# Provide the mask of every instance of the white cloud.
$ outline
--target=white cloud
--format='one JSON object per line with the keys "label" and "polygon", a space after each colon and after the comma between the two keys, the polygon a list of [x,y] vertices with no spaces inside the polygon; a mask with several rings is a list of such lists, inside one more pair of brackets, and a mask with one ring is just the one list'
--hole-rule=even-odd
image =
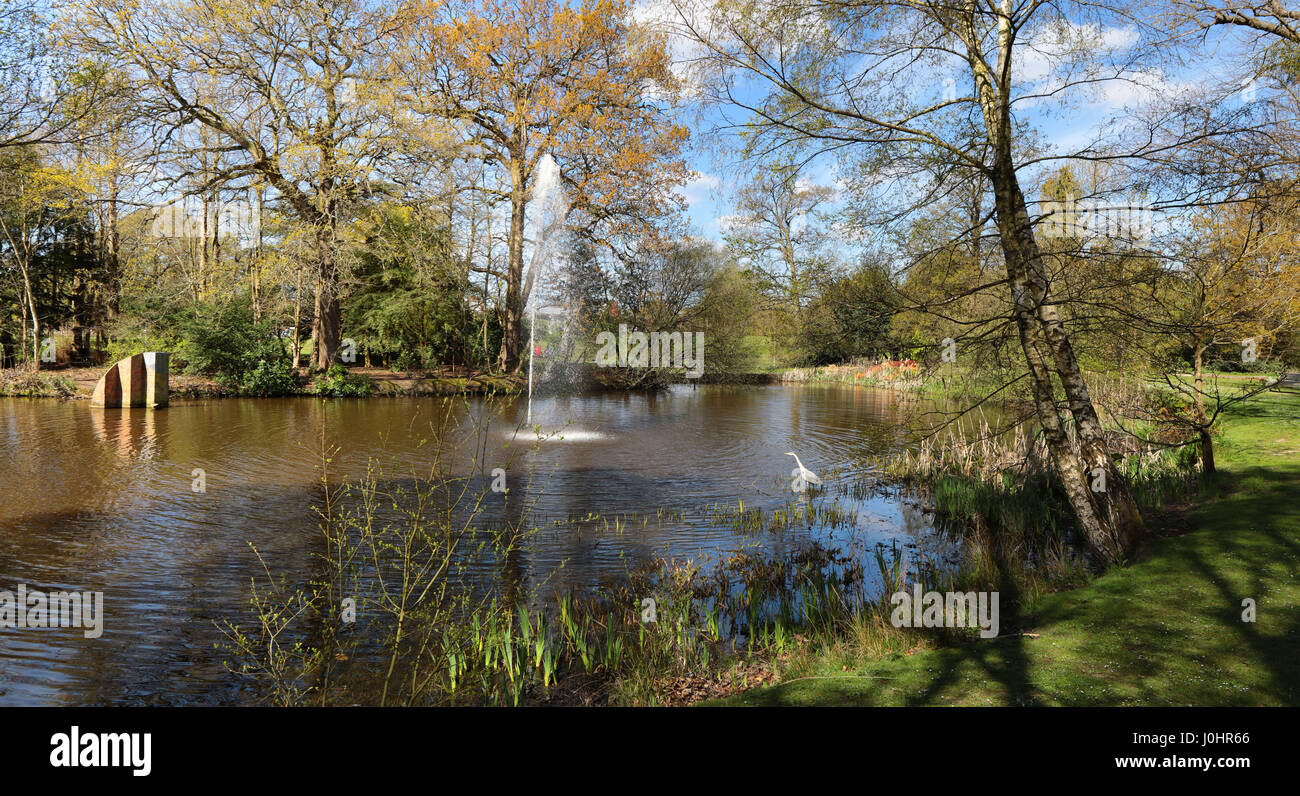
{"label": "white cloud", "polygon": [[700,203],[712,200],[712,193],[722,188],[722,181],[717,176],[696,171],[694,178],[685,184],[679,191],[686,200],[689,206],[693,208]]}
{"label": "white cloud", "polygon": [[1040,28],[1028,37],[1014,55],[1017,79],[1030,83],[1037,83],[1057,74],[1062,68],[1087,60],[1111,58],[1127,52],[1140,40],[1140,34],[1130,26],[1120,27],[1064,22]]}
{"label": "white cloud", "polygon": [[632,10],[632,22],[666,36],[670,67],[674,75],[681,83],[683,91],[689,95],[698,94],[699,82],[694,73],[693,64],[706,54],[705,47],[684,31],[688,20],[694,26],[702,18],[693,0],[639,0]]}
{"label": "white cloud", "polygon": [[1058,124],[1047,120],[1054,114],[1050,111],[1044,121],[1054,151],[1059,154],[1074,152],[1091,145],[1120,115],[1188,90],[1192,84],[1178,82],[1160,68],[1143,66],[1134,49],[1141,39],[1136,28],[1055,22],[1030,34],[1015,55],[1016,78],[1021,87],[1021,98],[1016,105],[1022,112],[1063,103],[1056,109],[1068,113]]}

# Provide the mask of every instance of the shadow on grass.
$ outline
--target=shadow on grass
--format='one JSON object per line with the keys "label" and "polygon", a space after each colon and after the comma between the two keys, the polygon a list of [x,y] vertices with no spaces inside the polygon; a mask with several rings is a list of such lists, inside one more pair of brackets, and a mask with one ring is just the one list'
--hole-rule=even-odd
{"label": "shadow on grass", "polygon": [[[1300,482],[1300,466],[1289,462],[1278,466],[1238,468],[1223,474],[1213,490],[1222,496],[1205,500],[1191,514],[1195,532],[1151,543],[1141,561],[1116,570],[1077,590],[1046,596],[1022,620],[1002,623],[1038,631],[1037,637],[1014,634],[993,640],[876,661],[853,673],[802,678],[734,697],[731,704],[790,705],[915,705],[980,704],[1015,705],[1242,705],[1300,704],[1300,504],[1293,500]],[[1256,600],[1257,622],[1243,621],[1242,600]]]}

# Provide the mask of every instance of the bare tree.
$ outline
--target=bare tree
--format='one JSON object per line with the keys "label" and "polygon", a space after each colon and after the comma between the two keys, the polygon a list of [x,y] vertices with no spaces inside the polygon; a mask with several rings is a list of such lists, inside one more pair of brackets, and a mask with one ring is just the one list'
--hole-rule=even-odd
{"label": "bare tree", "polygon": [[1174,0],[1174,10],[1192,24],[1204,27],[1221,26],[1236,26],[1275,36],[1294,44],[1300,44],[1300,9],[1288,8],[1279,0]]}
{"label": "bare tree", "polygon": [[[86,65],[60,47],[53,30],[49,5],[33,0],[5,0],[0,5],[0,148],[43,143],[57,143],[75,140],[81,133],[79,122],[113,97],[110,85],[102,82],[94,64]],[[75,84],[76,91],[67,90]]]}
{"label": "bare tree", "polygon": [[[389,130],[367,91],[383,71],[375,61],[389,32],[385,16],[360,0],[186,0],[182,3],[109,1],[80,3],[64,34],[83,50],[120,63],[138,83],[144,111],[167,121],[174,133],[166,140],[182,152],[173,183],[194,185],[193,192],[209,196],[221,188],[260,183],[306,227],[315,258],[314,368],[324,370],[333,362],[341,342],[337,231],[355,202],[373,193],[391,153]],[[204,132],[182,136],[193,128]]]}
{"label": "bare tree", "polygon": [[729,222],[725,235],[727,242],[746,269],[756,276],[769,294],[775,295],[794,316],[797,325],[801,324],[802,310],[809,297],[811,279],[827,266],[826,235],[818,212],[833,199],[834,189],[816,184],[803,175],[794,162],[787,160],[769,165],[760,165],[740,189],[736,198],[737,213]]}

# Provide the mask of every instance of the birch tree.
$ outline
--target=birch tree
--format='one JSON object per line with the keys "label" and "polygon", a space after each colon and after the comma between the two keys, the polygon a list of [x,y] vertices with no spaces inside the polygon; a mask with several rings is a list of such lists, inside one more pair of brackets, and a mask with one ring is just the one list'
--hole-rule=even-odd
{"label": "birch tree", "polygon": [[1106,436],[1057,298],[1036,230],[1040,214],[1029,197],[1036,176],[1057,161],[1077,159],[1119,163],[1157,151],[1156,134],[1177,136],[1154,120],[1145,141],[1116,144],[1103,141],[1100,132],[1082,137],[1082,145],[1045,147],[1034,136],[1029,115],[1078,110],[1109,88],[1141,94],[1160,87],[1160,66],[1168,56],[1146,42],[1161,38],[1127,6],[1015,0],[950,0],[932,4],[901,0],[795,0],[778,4],[749,0],[719,0],[705,7],[677,0],[674,29],[697,49],[705,100],[736,110],[728,121],[746,133],[756,151],[814,147],[852,163],[858,190],[888,192],[911,212],[967,192],[973,183],[988,186],[988,222],[996,233],[1004,286],[1039,424],[1083,539],[1100,562],[1123,558],[1143,535],[1143,522],[1123,476],[1107,448]]}
{"label": "birch tree", "polygon": [[765,289],[783,303],[794,316],[797,328],[802,326],[803,309],[809,298],[810,281],[829,262],[825,252],[826,236],[818,212],[834,197],[832,188],[815,184],[802,175],[794,163],[785,161],[760,168],[741,188],[736,199],[737,212],[730,220],[725,235],[727,242],[746,269],[753,273]]}

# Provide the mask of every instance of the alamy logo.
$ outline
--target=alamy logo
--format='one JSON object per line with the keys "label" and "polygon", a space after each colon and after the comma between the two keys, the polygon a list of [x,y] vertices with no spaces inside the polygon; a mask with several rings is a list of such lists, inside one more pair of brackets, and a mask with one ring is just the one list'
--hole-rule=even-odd
{"label": "alamy logo", "polygon": [[1043,202],[1043,217],[1040,229],[1043,236],[1049,238],[1084,238],[1103,237],[1141,241],[1149,240],[1153,231],[1153,213],[1149,204],[1135,201],[1128,204],[1114,204],[1092,200],[1077,200],[1072,196],[1067,196],[1064,202],[1056,201]]}
{"label": "alamy logo", "polygon": [[233,238],[246,245],[255,243],[261,232],[261,213],[258,205],[242,200],[214,202],[207,206],[205,223],[205,209],[201,202],[193,197],[185,197],[179,200],[155,208],[155,215],[150,228],[151,234],[157,238],[209,238],[214,237]]}
{"label": "alamy logo", "polygon": [[101,637],[103,630],[103,592],[44,592],[36,590],[29,590],[26,584],[19,584],[16,592],[0,591],[0,628],[11,629],[40,628],[83,628],[85,638],[93,639]]}
{"label": "alamy logo", "polygon": [[148,776],[151,772],[151,733],[83,733],[74,724],[68,733],[55,733],[49,742],[53,748],[49,757],[51,767],[130,767],[134,776]]}
{"label": "alamy logo", "polygon": [[922,592],[920,584],[914,584],[912,592],[903,591],[895,592],[891,597],[891,602],[895,607],[891,615],[891,623],[896,627],[938,628],[979,627],[981,638],[991,638],[997,636],[999,631],[999,592]]}
{"label": "alamy logo", "polygon": [[600,332],[596,338],[597,345],[602,346],[595,356],[595,364],[604,367],[654,368],[659,367],[686,368],[686,378],[698,378],[704,371],[704,332],[654,332],[628,331],[627,324],[620,324],[618,335],[608,331]]}

